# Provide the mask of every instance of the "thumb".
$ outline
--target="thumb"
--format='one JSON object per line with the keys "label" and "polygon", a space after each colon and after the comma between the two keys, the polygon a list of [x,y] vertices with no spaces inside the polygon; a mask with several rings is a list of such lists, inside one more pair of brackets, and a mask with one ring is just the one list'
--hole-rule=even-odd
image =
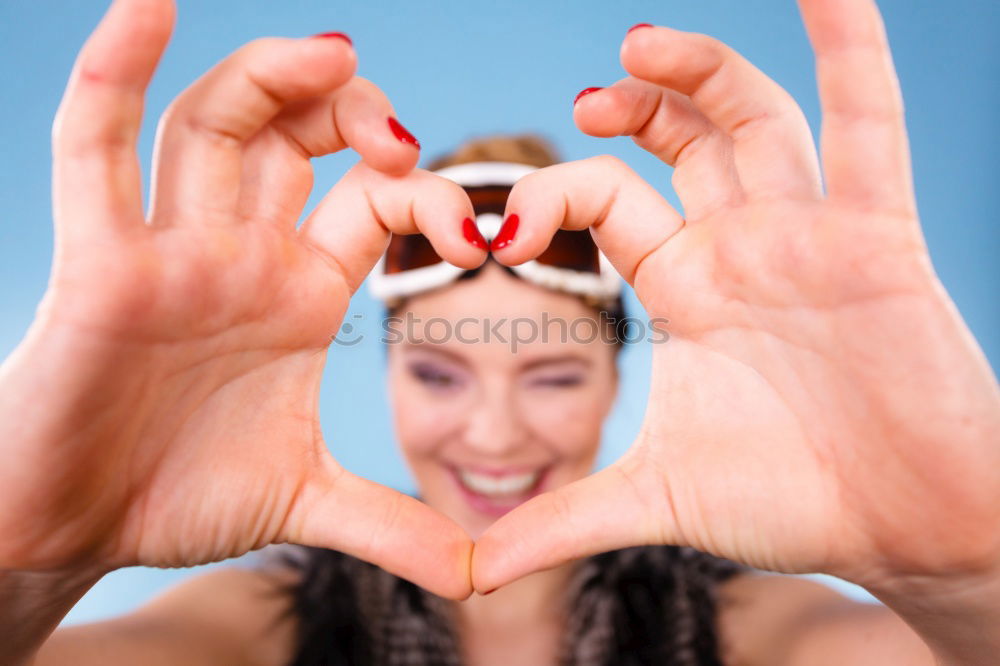
{"label": "thumb", "polygon": [[353,474],[327,456],[317,473],[306,482],[291,510],[286,526],[285,540],[297,544],[337,550],[369,562],[443,597],[462,600],[471,594],[470,569],[472,541],[462,528],[448,518],[414,498]]}
{"label": "thumb", "polygon": [[555,567],[574,559],[630,546],[674,543],[669,495],[662,483],[635,454],[627,454],[616,463],[584,479],[536,497],[497,520],[477,541],[472,560],[472,581],[476,591],[487,592],[534,572]]}

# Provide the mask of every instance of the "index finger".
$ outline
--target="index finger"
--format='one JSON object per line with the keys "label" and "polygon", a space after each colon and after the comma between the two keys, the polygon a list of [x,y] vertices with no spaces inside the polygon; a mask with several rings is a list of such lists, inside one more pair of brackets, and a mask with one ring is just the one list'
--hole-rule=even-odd
{"label": "index finger", "polygon": [[303,223],[298,233],[301,238],[322,255],[343,278],[349,293],[354,293],[385,251],[391,234],[423,234],[428,239],[437,255],[452,266],[468,269],[480,266],[486,257],[486,243],[474,223],[475,212],[467,193],[461,186],[443,177],[427,171],[417,169],[402,177],[393,177],[377,171],[362,162],[353,167],[328,193]]}
{"label": "index finger", "polygon": [[660,194],[620,160],[611,156],[600,156],[551,166],[526,175],[514,186],[507,200],[505,225],[497,235],[508,239],[501,249],[494,248],[493,253],[502,264],[516,265],[537,257],[547,248],[557,229],[577,230],[590,229],[598,245],[622,277],[632,285],[643,261],[661,247],[684,226],[684,219]]}
{"label": "index finger", "polygon": [[216,65],[185,90],[166,110],[157,131],[150,211],[156,226],[188,223],[235,222],[242,172],[245,143],[290,104],[320,96],[341,87],[351,79],[356,68],[356,55],[346,39],[312,39],[262,38],[245,45]]}

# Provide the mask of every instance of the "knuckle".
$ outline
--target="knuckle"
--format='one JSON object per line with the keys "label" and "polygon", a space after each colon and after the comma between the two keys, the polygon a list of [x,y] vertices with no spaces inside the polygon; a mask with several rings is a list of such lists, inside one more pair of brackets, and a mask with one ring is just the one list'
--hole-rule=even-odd
{"label": "knuckle", "polygon": [[721,134],[716,131],[706,130],[673,137],[673,141],[664,144],[661,149],[665,155],[665,161],[676,168],[698,153],[708,142],[709,138],[721,139]]}
{"label": "knuckle", "polygon": [[183,96],[175,99],[169,103],[162,113],[158,122],[158,130],[161,131],[167,127],[176,124],[179,116],[182,110],[182,100]]}
{"label": "knuckle", "polygon": [[270,37],[261,37],[252,40],[244,44],[235,51],[230,57],[233,62],[240,65],[246,65],[249,63],[265,60],[277,50],[288,44],[290,40],[288,38]]}
{"label": "knuckle", "polygon": [[630,167],[621,159],[612,155],[606,154],[593,157],[587,160],[591,165],[601,170],[612,171],[616,173],[625,173],[631,171]]}
{"label": "knuckle", "polygon": [[732,50],[729,46],[719,39],[710,35],[699,33],[691,33],[690,37],[694,45],[701,49],[715,53],[723,56],[729,54]]}
{"label": "knuckle", "polygon": [[233,130],[228,129],[216,119],[188,108],[188,104],[179,97],[167,107],[160,120],[158,133],[165,137],[171,137],[181,133],[200,137],[207,140],[211,143],[225,147],[242,144],[242,139]]}
{"label": "knuckle", "polygon": [[368,79],[358,76],[354,76],[349,83],[353,91],[363,96],[381,98],[385,98],[383,91],[374,83]]}
{"label": "knuckle", "polygon": [[428,182],[433,183],[436,195],[448,201],[463,202],[469,201],[469,196],[464,187],[453,181],[447,178],[434,174],[434,178]]}
{"label": "knuckle", "polygon": [[536,171],[528,173],[517,180],[513,187],[513,191],[523,190],[527,190],[538,184],[543,185],[547,175],[553,173],[547,168],[542,168]]}
{"label": "knuckle", "polygon": [[385,536],[391,534],[398,528],[404,507],[404,496],[393,496],[388,501],[376,524],[372,530],[365,550],[374,558],[382,554],[385,548],[386,541]]}
{"label": "knuckle", "polygon": [[51,134],[51,141],[54,154],[62,158],[87,158],[102,155],[111,157],[132,155],[135,135],[129,128],[115,126],[100,128],[80,124],[76,118],[64,112],[59,112],[53,124]]}
{"label": "knuckle", "polygon": [[[265,94],[279,102],[325,92],[333,86],[340,87],[351,81],[356,67],[356,55],[353,49],[345,49],[331,54],[327,48],[317,52],[312,44],[328,43],[328,39],[321,41],[275,37],[262,37],[247,43],[234,54],[228,68],[245,77]],[[359,80],[359,91],[366,95],[382,95],[380,89],[369,81]]]}
{"label": "knuckle", "polygon": [[276,57],[287,49],[295,41],[288,38],[270,37],[263,37],[252,40],[240,47],[220,65],[220,81],[236,77],[243,77],[255,86],[269,93],[271,81],[281,77],[274,71],[275,63],[281,61]]}
{"label": "knuckle", "polygon": [[558,490],[552,495],[551,509],[554,523],[563,526],[570,532],[575,532],[576,528],[573,519],[573,509],[572,504],[565,491]]}

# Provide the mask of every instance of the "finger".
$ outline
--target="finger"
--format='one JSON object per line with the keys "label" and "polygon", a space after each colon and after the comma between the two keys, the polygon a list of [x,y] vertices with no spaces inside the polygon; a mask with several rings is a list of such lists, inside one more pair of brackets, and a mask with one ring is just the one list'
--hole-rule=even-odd
{"label": "finger", "polygon": [[338,550],[372,563],[443,597],[463,600],[471,594],[470,569],[472,542],[468,535],[454,522],[415,499],[376,483],[361,478],[342,469],[332,459],[303,490],[287,521],[286,540],[298,544]]}
{"label": "finger", "polygon": [[175,10],[172,0],[116,0],[81,50],[72,71],[67,88],[55,118],[53,129],[53,173],[54,215],[59,236],[88,237],[107,229],[133,227],[143,224],[141,173],[135,146],[141,125],[145,92],[172,32]]}
{"label": "finger", "polygon": [[476,243],[466,238],[466,220],[475,220],[474,209],[465,191],[457,183],[423,170],[415,170],[403,177],[388,176],[360,163],[350,170],[327,195],[305,221],[299,231],[300,237],[324,256],[335,270],[343,276],[350,292],[354,293],[386,249],[390,234],[407,234],[420,233],[426,236],[439,256],[453,265],[470,269],[479,266],[486,258],[486,244],[480,237]]}
{"label": "finger", "polygon": [[631,136],[638,145],[674,168],[673,185],[682,203],[687,220],[700,219],[723,207],[738,205],[745,197],[734,162],[732,140],[707,119],[685,95],[635,78],[630,77],[580,98],[574,108],[574,117],[578,127],[587,134],[604,137]]}
{"label": "finger", "polygon": [[817,72],[823,116],[821,143],[824,170],[829,198],[865,208],[877,207],[909,216],[916,215],[909,148],[904,118],[903,102],[883,23],[875,3],[870,0],[800,0],[800,8],[817,57]]}
{"label": "finger", "polygon": [[774,194],[814,199],[822,195],[819,165],[810,129],[801,109],[786,91],[728,46],[707,36],[683,32],[664,27],[649,27],[631,31],[622,43],[621,60],[626,70],[634,76],[689,96],[697,108],[715,125],[732,138],[736,167],[748,197],[764,197]]}
{"label": "finger", "polygon": [[289,229],[294,227],[311,192],[312,176],[311,158],[338,152],[349,146],[357,151],[365,163],[376,170],[395,175],[403,175],[415,168],[420,153],[395,136],[388,121],[396,115],[389,100],[375,84],[355,76],[350,81],[331,93],[292,104],[282,110],[270,123],[247,142],[244,152],[238,210],[244,220],[266,220]]}
{"label": "finger", "polygon": [[504,225],[497,236],[509,235],[516,214],[517,226],[512,240],[504,247],[492,252],[501,263],[516,266],[544,252],[557,228],[581,230],[589,227],[598,245],[620,274],[632,285],[642,261],[661,247],[685,225],[683,219],[660,194],[618,159],[609,155],[547,167],[527,175],[516,184],[508,197]]}
{"label": "finger", "polygon": [[499,519],[477,540],[472,559],[472,584],[477,591],[487,592],[533,572],[555,567],[577,558],[630,546],[673,543],[674,539],[667,527],[670,510],[667,500],[668,494],[658,487],[653,476],[642,471],[643,466],[624,459],[584,479],[533,498]]}
{"label": "finger", "polygon": [[221,62],[184,91],[168,108],[159,125],[154,152],[153,192],[150,206],[153,223],[162,226],[190,221],[207,224],[225,224],[234,222],[242,172],[241,157],[245,141],[255,134],[287,104],[329,92],[348,81],[354,73],[357,58],[347,40],[335,38],[311,38],[301,39],[267,38],[251,42]]}

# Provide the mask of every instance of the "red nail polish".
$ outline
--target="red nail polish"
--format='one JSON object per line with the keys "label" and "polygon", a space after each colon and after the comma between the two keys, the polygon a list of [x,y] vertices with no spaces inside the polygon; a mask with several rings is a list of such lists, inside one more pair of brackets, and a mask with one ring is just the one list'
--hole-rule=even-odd
{"label": "red nail polish", "polygon": [[630,33],[635,30],[640,28],[649,27],[653,27],[652,24],[648,23],[637,23],[628,30],[626,34]]}
{"label": "red nail polish", "polygon": [[346,34],[341,32],[328,32],[324,33],[320,33],[312,36],[319,38],[337,38],[345,40],[349,45],[353,46],[353,42],[350,37]]}
{"label": "red nail polish", "polygon": [[502,225],[497,235],[492,241],[490,248],[491,251],[496,251],[504,248],[510,245],[514,239],[519,223],[519,216],[516,214],[511,214],[506,219]]}
{"label": "red nail polish", "polygon": [[404,143],[414,145],[419,151],[420,147],[420,143],[395,117],[389,117],[388,122],[389,126],[395,137]]}
{"label": "red nail polish", "polygon": [[480,232],[476,223],[472,218],[466,217],[463,221],[462,225],[463,235],[468,242],[480,249],[487,250],[488,246],[487,242]]}
{"label": "red nail polish", "polygon": [[574,105],[583,97],[588,94],[604,89],[601,87],[589,87],[580,91],[576,96],[574,100]]}

